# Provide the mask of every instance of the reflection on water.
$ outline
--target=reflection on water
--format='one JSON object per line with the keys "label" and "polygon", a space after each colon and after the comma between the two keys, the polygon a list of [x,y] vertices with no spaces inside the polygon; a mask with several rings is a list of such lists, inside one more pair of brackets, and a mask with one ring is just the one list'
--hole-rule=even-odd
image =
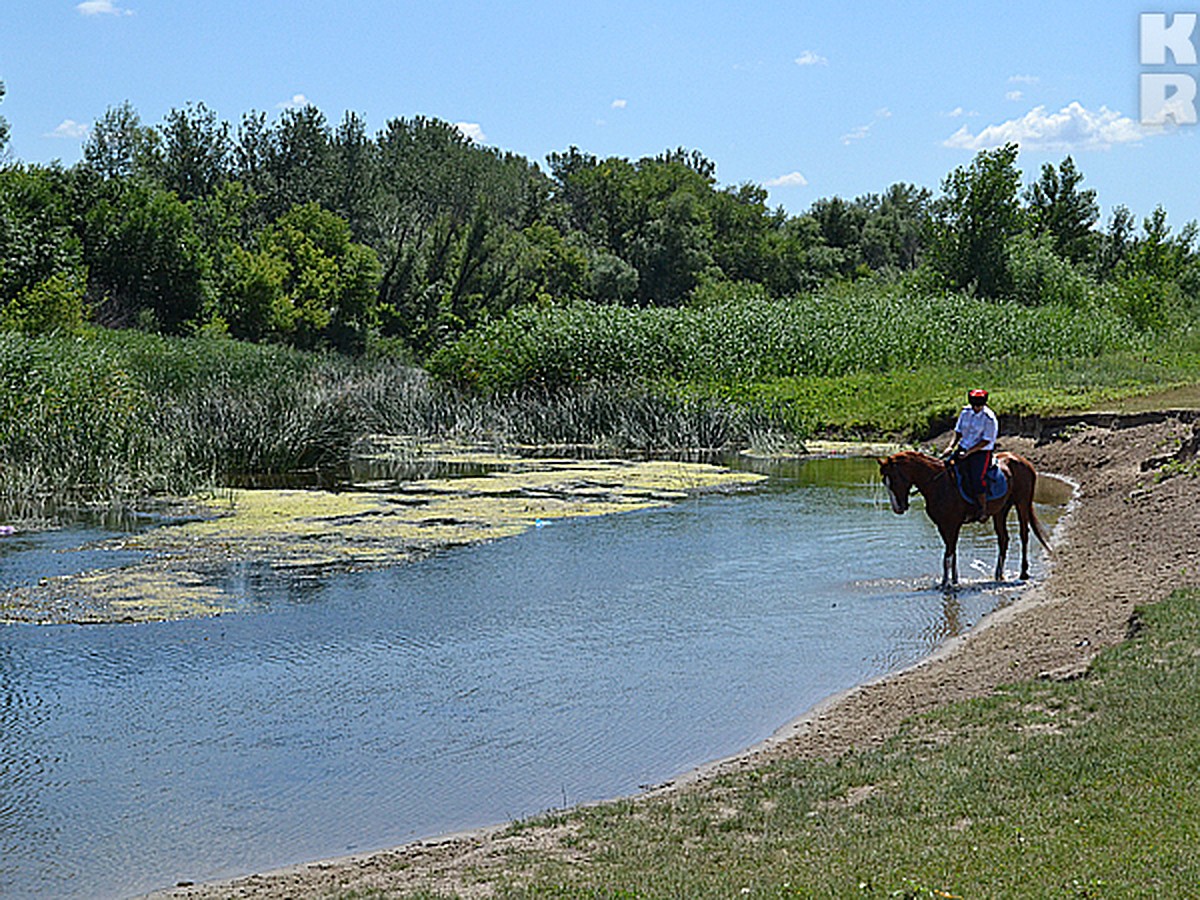
{"label": "reflection on water", "polygon": [[[982,575],[951,599],[932,588],[940,571],[941,541],[918,507],[902,518],[889,512],[871,461],[833,460],[793,466],[753,495],[699,497],[668,509],[556,523],[498,543],[448,552],[420,563],[386,571],[297,579],[246,566],[227,576],[258,612],[204,620],[111,627],[3,627],[0,638],[0,896],[125,896],[184,880],[208,879],[371,848],[631,792],[752,744],[827,695],[924,655],[945,638],[970,626],[1003,598]],[[55,555],[30,547],[0,556],[0,577],[10,584]],[[995,539],[969,528],[959,553],[970,582],[973,558],[993,566]]]}

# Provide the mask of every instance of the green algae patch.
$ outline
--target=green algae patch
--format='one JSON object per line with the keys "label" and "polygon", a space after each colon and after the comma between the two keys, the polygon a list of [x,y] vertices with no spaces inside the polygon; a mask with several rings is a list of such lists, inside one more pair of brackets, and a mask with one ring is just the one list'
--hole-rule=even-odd
{"label": "green algae patch", "polygon": [[[228,611],[223,592],[213,584],[210,577],[179,566],[148,565],[114,570],[97,570],[76,578],[72,588],[77,592],[102,600],[114,618],[125,621],[152,621],[216,615]],[[105,621],[104,617],[97,616],[97,621]]]}
{"label": "green algae patch", "polygon": [[[741,489],[763,481],[765,476],[699,463],[668,461],[537,459],[447,445],[425,449],[425,461],[463,463],[486,470],[487,474],[393,482],[372,481],[344,491],[285,489],[224,489],[210,496],[188,498],[188,506],[199,513],[193,520],[158,528],[108,543],[145,554],[145,562],[48,580],[4,608],[10,613],[49,607],[71,611],[50,617],[57,621],[142,621],[212,615],[247,607],[250,598],[237,595],[236,580],[221,577],[232,566],[249,564],[280,572],[348,571],[401,564],[443,549],[510,537],[553,520],[607,515],[669,505],[698,492]],[[386,452],[375,458],[386,463]]]}

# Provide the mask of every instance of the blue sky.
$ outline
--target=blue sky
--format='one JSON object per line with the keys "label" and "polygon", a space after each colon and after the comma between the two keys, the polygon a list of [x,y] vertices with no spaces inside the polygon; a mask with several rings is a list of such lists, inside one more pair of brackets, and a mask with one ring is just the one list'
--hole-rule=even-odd
{"label": "blue sky", "polygon": [[679,146],[699,150],[715,162],[722,186],[751,182],[769,186],[771,203],[798,214],[818,198],[878,192],[901,180],[937,189],[948,171],[969,162],[976,150],[1014,138],[1022,145],[1019,163],[1030,181],[1044,163],[1072,155],[1098,196],[1106,219],[1114,205],[1127,204],[1140,219],[1162,203],[1174,227],[1200,217],[1200,125],[1150,129],[1139,124],[1139,75],[1149,71],[1183,71],[1200,80],[1200,66],[1142,67],[1139,58],[1139,13],[1200,12],[1200,0],[1187,7],[1127,2],[956,2],[926,3],[710,2],[458,2],[251,0],[6,0],[0,35],[0,77],[9,89],[0,111],[12,126],[10,153],[24,162],[77,161],[86,130],[107,108],[129,100],[147,124],[158,124],[170,109],[201,101],[234,124],[250,109],[276,114],[288,104],[312,102],[335,124],[348,109],[363,115],[374,133],[393,117],[432,116],[457,124],[481,142],[543,163],[547,154],[574,145],[598,155],[637,158]]}

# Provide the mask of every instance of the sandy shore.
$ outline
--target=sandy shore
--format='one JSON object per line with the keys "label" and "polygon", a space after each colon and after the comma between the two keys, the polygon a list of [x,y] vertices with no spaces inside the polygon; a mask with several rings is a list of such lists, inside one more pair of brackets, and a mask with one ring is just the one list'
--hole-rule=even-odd
{"label": "sandy shore", "polygon": [[[1053,429],[1038,428],[1038,438],[1004,438],[1002,446],[1031,458],[1039,470],[1065,475],[1079,484],[1077,502],[1060,527],[1049,577],[918,665],[833,697],[758,746],[656,791],[703,791],[710,774],[783,756],[834,757],[854,749],[880,745],[905,719],[949,702],[986,695],[1002,684],[1023,679],[1080,677],[1098,652],[1126,638],[1136,605],[1157,601],[1179,586],[1199,583],[1193,546],[1200,531],[1200,477],[1183,470],[1195,460],[1197,437],[1190,412],[1137,419],[1112,417],[1099,422],[1057,423]],[[566,853],[561,833],[552,828],[523,829],[517,835],[499,827],[339,860],[319,862],[217,884],[181,887],[155,895],[159,898],[260,898],[317,897],[359,891],[439,890],[473,897],[490,895],[489,871],[501,876],[516,851]],[[931,572],[940,568],[940,559],[932,559]]]}

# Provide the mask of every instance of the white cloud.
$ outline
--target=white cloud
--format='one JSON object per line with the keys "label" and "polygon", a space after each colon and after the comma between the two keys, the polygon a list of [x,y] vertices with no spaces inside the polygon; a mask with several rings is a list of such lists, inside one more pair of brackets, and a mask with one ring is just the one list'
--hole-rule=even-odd
{"label": "white cloud", "polygon": [[893,114],[888,108],[883,107],[876,110],[874,114],[874,118],[868,123],[856,126],[850,131],[842,135],[841,139],[842,145],[848,145],[854,142],[863,140],[867,138],[875,124],[882,120],[891,118]]}
{"label": "white cloud", "polygon": [[1019,101],[1024,98],[1024,93],[1019,90],[1005,92],[1005,99],[1011,101]]}
{"label": "white cloud", "polygon": [[463,122],[455,122],[455,127],[468,139],[476,143],[485,143],[487,139],[479,123]]}
{"label": "white cloud", "polygon": [[79,13],[86,16],[107,15],[129,16],[133,14],[132,10],[122,8],[113,3],[112,0],[86,0],[77,4],[76,8]]}
{"label": "white cloud", "polygon": [[1039,83],[1040,79],[1038,76],[1028,75],[1018,75],[1009,76],[1008,81],[1010,83],[1017,83],[1031,85]]}
{"label": "white cloud", "polygon": [[296,93],[289,99],[276,104],[276,109],[301,109],[307,106],[312,105],[310,100],[302,93]]}
{"label": "white cloud", "polygon": [[89,130],[89,126],[69,118],[64,120],[52,131],[43,136],[47,137],[81,140],[87,137]]}
{"label": "white cloud", "polygon": [[1057,112],[1048,113],[1045,106],[1039,105],[1022,117],[986,127],[973,135],[965,125],[943,142],[944,146],[972,150],[991,149],[1013,141],[1023,148],[1056,151],[1106,149],[1114,145],[1139,141],[1158,130],[1143,128],[1135,121],[1103,106],[1096,112],[1089,111],[1076,101]]}
{"label": "white cloud", "polygon": [[961,105],[943,114],[950,118],[971,117],[975,117],[979,115],[979,112],[973,110],[969,111],[965,110]]}
{"label": "white cloud", "polygon": [[811,50],[805,50],[801,55],[794,60],[796,65],[803,66],[828,65],[828,59]]}
{"label": "white cloud", "polygon": [[617,98],[612,101],[611,106],[614,109],[622,109],[626,108],[627,104],[627,100],[623,98]]}
{"label": "white cloud", "polygon": [[797,170],[792,172],[769,180],[764,184],[768,187],[802,187],[808,184],[807,179]]}
{"label": "white cloud", "polygon": [[842,145],[848,145],[856,141],[864,140],[868,135],[874,122],[857,126],[847,133],[842,135],[841,139]]}

